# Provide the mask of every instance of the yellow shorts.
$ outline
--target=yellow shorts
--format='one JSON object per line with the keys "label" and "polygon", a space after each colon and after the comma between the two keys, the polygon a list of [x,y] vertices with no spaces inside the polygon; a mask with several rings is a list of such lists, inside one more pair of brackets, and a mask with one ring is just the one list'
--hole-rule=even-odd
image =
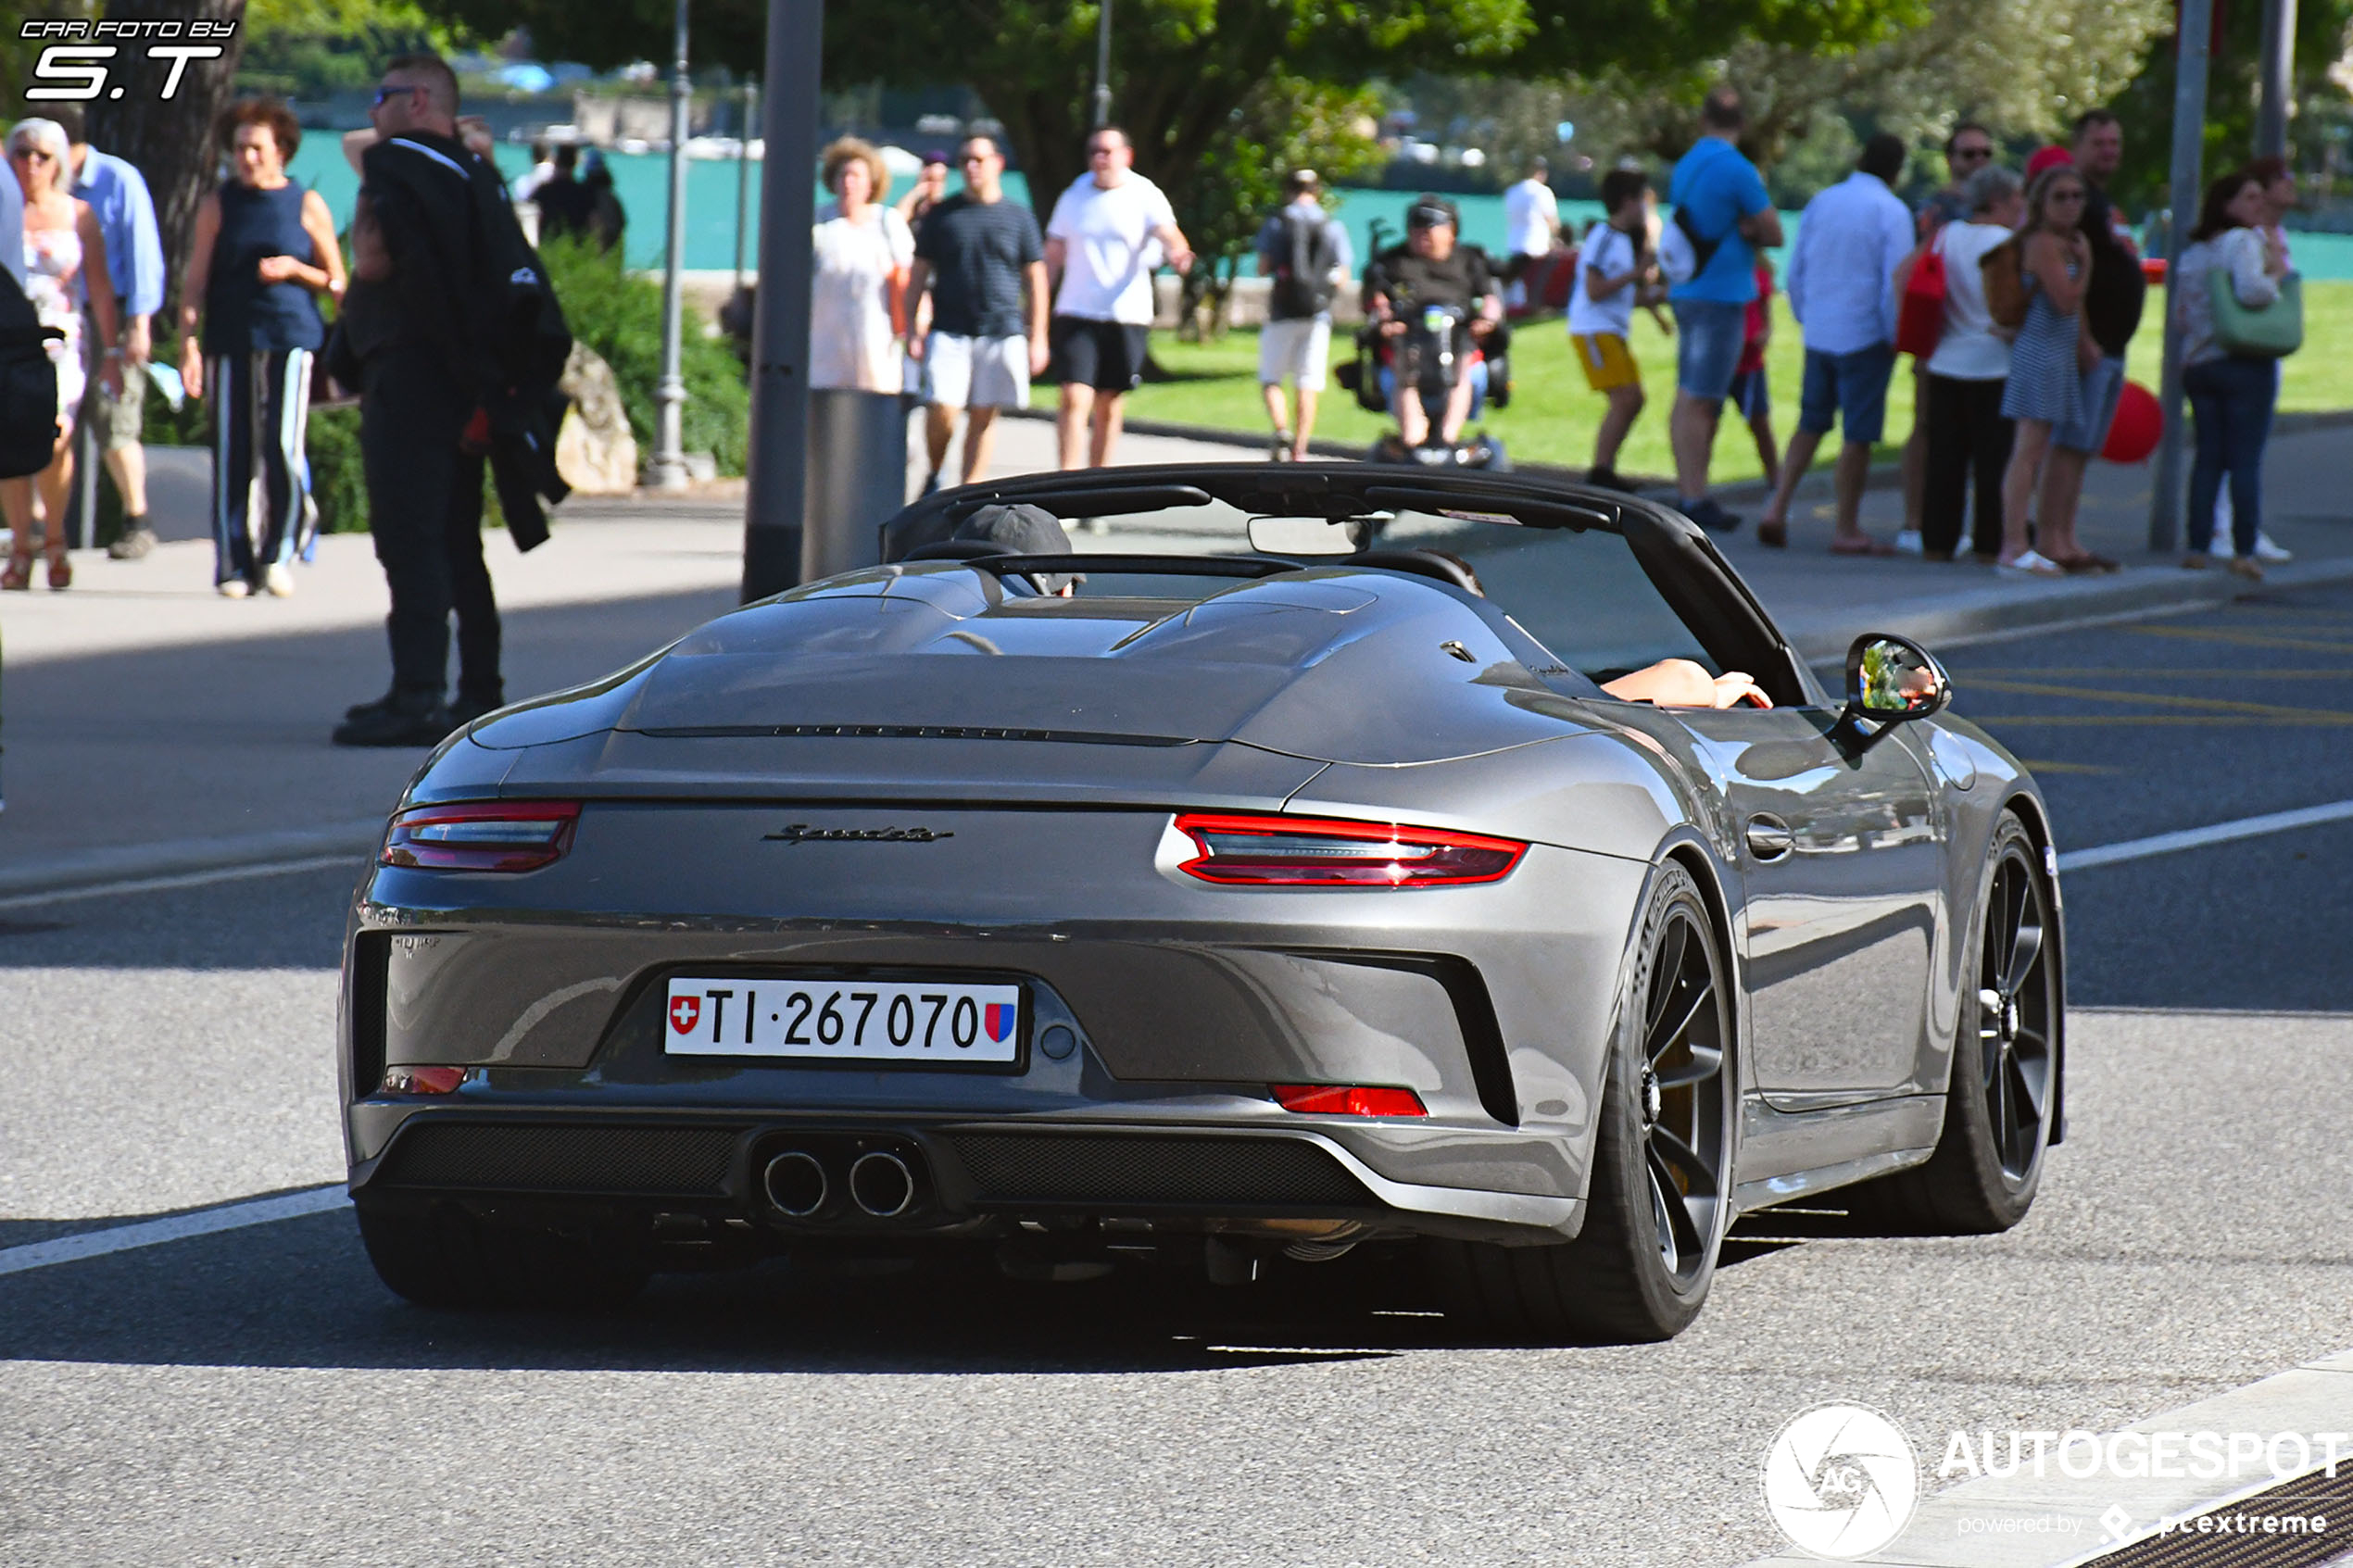
{"label": "yellow shorts", "polygon": [[1640,371],[1623,335],[1613,333],[1569,334],[1590,387],[1595,392],[1605,393],[1622,386],[1641,384]]}

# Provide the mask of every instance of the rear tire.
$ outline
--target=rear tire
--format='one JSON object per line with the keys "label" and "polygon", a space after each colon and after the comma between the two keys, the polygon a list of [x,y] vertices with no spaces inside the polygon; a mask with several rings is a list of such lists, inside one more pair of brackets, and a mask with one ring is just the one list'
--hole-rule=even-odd
{"label": "rear tire", "polygon": [[1572,1242],[1525,1247],[1435,1239],[1426,1245],[1435,1281],[1451,1317],[1515,1337],[1613,1343],[1654,1342],[1672,1338],[1696,1316],[1707,1295],[1729,1216],[1734,1111],[1731,1015],[1722,959],[1697,881],[1680,864],[1667,862],[1654,881],[1601,1088],[1599,1120],[1583,1230]]}
{"label": "rear tire", "polygon": [[1948,1088],[1940,1142],[1927,1163],[1852,1188],[1853,1211],[1870,1222],[1903,1234],[1982,1235],[2007,1231],[2024,1218],[2035,1198],[2057,1105],[2063,1015],[2055,909],[2040,853],[2015,813],[2005,812],[1996,827],[1981,881]]}
{"label": "rear tire", "polygon": [[537,1229],[486,1226],[454,1206],[422,1214],[388,1213],[360,1206],[357,1212],[361,1239],[378,1276],[388,1288],[421,1307],[459,1311],[522,1307],[563,1311],[598,1311],[623,1306],[641,1290],[651,1273],[645,1264],[610,1251],[595,1238]]}

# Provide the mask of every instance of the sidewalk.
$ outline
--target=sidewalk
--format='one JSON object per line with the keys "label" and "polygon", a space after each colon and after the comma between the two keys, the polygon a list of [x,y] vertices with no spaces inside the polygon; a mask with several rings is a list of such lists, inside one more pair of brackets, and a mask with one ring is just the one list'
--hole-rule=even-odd
{"label": "sidewalk", "polygon": [[[74,589],[0,596],[7,809],[0,817],[0,905],[34,890],[366,849],[420,754],[340,749],[326,741],[345,705],[378,696],[386,683],[384,583],[364,536],[327,536],[292,599],[223,600],[210,591],[210,550],[201,516],[158,516],[167,543],[140,563],[80,553]],[[1792,549],[1765,551],[1745,526],[1721,546],[1808,659],[1834,661],[1863,630],[1906,632],[1934,646],[2213,602],[2248,588],[2225,572],[2189,572],[2144,550],[2149,470],[2095,464],[2081,526],[2086,544],[2129,563],[2118,575],[2040,583],[2000,577],[1982,566],[1829,557],[1828,491],[1819,481],[1801,491]],[[517,697],[598,677],[735,605],[740,571],[741,484],[686,496],[579,499],[560,509],[551,543],[525,557],[497,533],[486,542],[504,614],[508,695]],[[2274,440],[2268,473],[2271,534],[2299,554],[2268,586],[2353,577],[2353,429],[2306,431]],[[1006,474],[1051,466],[1051,424],[1008,420],[1000,432],[995,470]],[[1108,534],[1079,533],[1078,549],[1237,548],[1242,540],[1178,530],[1146,534],[1114,526]],[[1241,447],[1136,433],[1120,447],[1126,462],[1235,461]],[[1866,526],[1892,536],[1901,495],[1882,489],[1866,498]],[[921,480],[920,450],[911,446],[910,489]]]}

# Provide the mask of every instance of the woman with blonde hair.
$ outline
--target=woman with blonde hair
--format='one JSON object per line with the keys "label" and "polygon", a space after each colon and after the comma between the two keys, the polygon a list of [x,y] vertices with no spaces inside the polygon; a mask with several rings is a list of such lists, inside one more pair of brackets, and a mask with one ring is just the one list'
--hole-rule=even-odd
{"label": "woman with blonde hair", "polygon": [[814,226],[810,385],[816,388],[847,388],[897,394],[902,389],[901,352],[903,293],[913,253],[913,238],[905,219],[885,203],[890,179],[879,150],[861,139],[844,137],[828,145],[822,156],[823,178],[836,199],[820,210]]}
{"label": "woman with blonde hair", "polygon": [[110,394],[121,394],[123,363],[117,343],[118,315],[100,229],[90,206],[69,194],[69,140],[58,122],[32,117],[18,122],[7,135],[8,162],[24,197],[22,264],[25,294],[43,325],[61,334],[46,342],[58,383],[58,420],[50,463],[36,476],[0,481],[0,504],[12,533],[8,563],[0,572],[0,589],[29,590],[31,581],[36,497],[44,526],[47,583],[54,591],[69,587],[72,578],[63,522],[72,470],[71,432],[87,384],[81,305],[86,294],[103,353],[101,378]]}

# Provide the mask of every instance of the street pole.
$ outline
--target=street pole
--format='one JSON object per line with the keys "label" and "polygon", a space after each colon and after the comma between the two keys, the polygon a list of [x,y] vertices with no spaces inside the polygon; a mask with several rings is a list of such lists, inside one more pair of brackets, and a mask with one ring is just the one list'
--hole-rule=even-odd
{"label": "street pole", "polygon": [[799,581],[807,484],[812,256],[823,27],[823,0],[768,0],[762,168],[757,292],[752,364],[752,394],[742,596],[746,602],[782,591]]}
{"label": "street pole", "polygon": [[1100,129],[1109,124],[1112,92],[1109,78],[1111,52],[1111,36],[1113,0],[1100,0],[1095,82],[1092,96],[1092,127]]}
{"label": "street pole", "polygon": [[2213,0],[2182,0],[2177,42],[2177,79],[2173,118],[2170,189],[2171,220],[2166,253],[2168,264],[2160,395],[2162,434],[2153,488],[2147,543],[2153,553],[2169,553],[2177,547],[2183,511],[2183,338],[2177,312],[2173,308],[2176,289],[2192,285],[2179,276],[2178,264],[2195,225],[2202,194],[2202,141],[2207,96]]}
{"label": "street pole", "polygon": [[740,296],[744,287],[749,204],[749,146],[757,120],[758,89],[756,79],[744,83],[741,120],[738,129],[739,144],[735,260],[734,296]]}
{"label": "street pole", "polygon": [[2253,150],[2256,157],[2284,157],[2286,153],[2288,122],[2293,105],[2295,33],[2296,29],[2296,0],[2265,0],[2261,38],[2261,80]]}
{"label": "street pole", "polygon": [[682,407],[686,395],[681,367],[683,246],[686,239],[686,157],[691,87],[688,72],[688,0],[675,0],[668,202],[662,312],[662,367],[656,392],[659,414],[656,449],[649,474],[651,487],[665,490],[684,489],[689,482],[681,445]]}

